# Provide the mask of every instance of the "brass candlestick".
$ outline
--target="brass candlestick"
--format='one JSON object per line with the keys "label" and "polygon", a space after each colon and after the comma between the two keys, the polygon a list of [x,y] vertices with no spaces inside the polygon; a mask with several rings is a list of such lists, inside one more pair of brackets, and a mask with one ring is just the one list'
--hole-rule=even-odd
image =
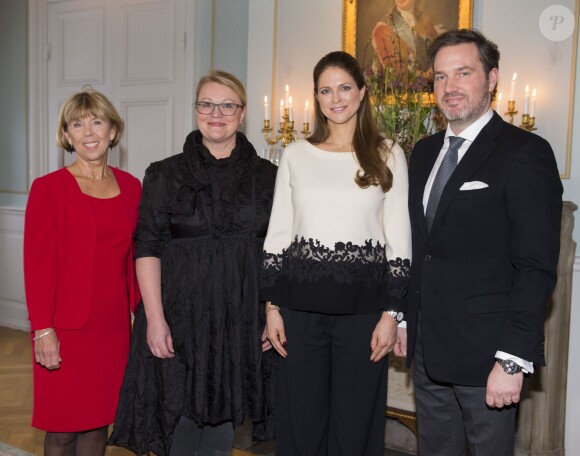
{"label": "brass candlestick", "polygon": [[515,101],[513,100],[508,100],[508,108],[506,112],[505,113],[506,116],[509,116],[509,120],[508,118],[510,124],[513,124],[513,119],[514,115],[518,113],[518,112],[515,107]]}
{"label": "brass candlestick", "polygon": [[533,131],[537,129],[535,126],[535,117],[529,116],[529,114],[523,114],[522,117],[522,123],[519,127],[527,131]]}
{"label": "brass candlestick", "polygon": [[[270,120],[264,120],[264,128],[261,130],[266,140],[267,144],[271,146],[281,142],[282,146],[285,147],[292,142],[298,139],[297,133],[294,129],[294,121],[289,119],[289,108],[284,108],[278,132],[279,134],[273,137],[270,135],[273,130]],[[304,138],[309,134],[309,123],[305,121],[301,132]]]}

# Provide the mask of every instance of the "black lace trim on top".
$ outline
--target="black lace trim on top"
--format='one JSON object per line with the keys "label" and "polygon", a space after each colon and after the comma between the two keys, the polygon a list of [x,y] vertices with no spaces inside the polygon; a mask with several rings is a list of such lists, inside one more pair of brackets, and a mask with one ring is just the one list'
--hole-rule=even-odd
{"label": "black lace trim on top", "polygon": [[320,241],[297,236],[287,249],[280,254],[275,254],[264,251],[264,258],[261,282],[262,287],[274,287],[279,279],[283,278],[288,281],[302,283],[314,283],[323,279],[332,278],[336,283],[357,284],[367,287],[386,286],[388,295],[398,298],[406,297],[410,270],[410,260],[398,258],[387,261],[384,244],[368,240],[362,245],[339,242],[335,244],[334,249],[321,245]]}

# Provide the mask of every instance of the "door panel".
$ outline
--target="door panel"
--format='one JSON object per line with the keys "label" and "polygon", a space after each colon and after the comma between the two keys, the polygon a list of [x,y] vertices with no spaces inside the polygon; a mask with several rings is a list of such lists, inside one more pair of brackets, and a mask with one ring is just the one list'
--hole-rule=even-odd
{"label": "door panel", "polygon": [[[55,132],[59,108],[67,97],[87,84],[104,93],[113,103],[126,122],[123,141],[110,153],[109,164],[127,170],[140,179],[149,163],[181,151],[184,138],[191,129],[193,88],[191,83],[186,83],[186,74],[192,74],[191,59],[186,58],[188,49],[192,45],[186,41],[187,3],[194,0],[128,0],[118,1],[96,0],[71,0],[48,3],[48,47],[49,51],[48,76],[49,131]],[[50,144],[50,171],[73,162],[75,157]]]}

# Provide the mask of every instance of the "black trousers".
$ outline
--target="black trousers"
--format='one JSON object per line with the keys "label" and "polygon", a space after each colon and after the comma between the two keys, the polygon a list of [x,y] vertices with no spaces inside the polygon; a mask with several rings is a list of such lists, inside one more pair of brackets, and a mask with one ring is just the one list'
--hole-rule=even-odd
{"label": "black trousers", "polygon": [[372,332],[380,318],[380,314],[340,315],[327,315],[282,309],[286,335],[288,356],[280,361],[277,408],[277,423],[276,456],[379,456],[383,455],[387,383],[387,371],[386,358],[377,363],[370,362],[370,344]]}
{"label": "black trousers", "polygon": [[421,335],[421,328],[419,323],[414,360],[414,380],[417,414],[419,445],[420,456],[465,456],[468,448],[470,456],[512,456],[514,452],[516,405],[501,409],[488,408],[485,401],[486,387],[463,386],[439,382],[430,378],[425,368]]}

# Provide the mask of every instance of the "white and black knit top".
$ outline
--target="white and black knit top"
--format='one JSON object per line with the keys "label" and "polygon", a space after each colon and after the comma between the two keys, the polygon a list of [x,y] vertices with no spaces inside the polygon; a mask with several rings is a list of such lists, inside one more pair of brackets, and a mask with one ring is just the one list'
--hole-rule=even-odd
{"label": "white and black knit top", "polygon": [[408,209],[408,179],[406,159],[401,148],[386,141],[385,145],[387,164],[393,174],[393,187],[385,194],[378,185],[362,189],[355,183],[355,175],[360,169],[354,153],[345,152],[335,153],[322,150],[302,139],[289,145],[283,152],[277,176],[272,212],[264,247],[265,252],[260,298],[290,309],[332,314],[370,313],[382,310],[404,311],[411,256],[411,239]]}

